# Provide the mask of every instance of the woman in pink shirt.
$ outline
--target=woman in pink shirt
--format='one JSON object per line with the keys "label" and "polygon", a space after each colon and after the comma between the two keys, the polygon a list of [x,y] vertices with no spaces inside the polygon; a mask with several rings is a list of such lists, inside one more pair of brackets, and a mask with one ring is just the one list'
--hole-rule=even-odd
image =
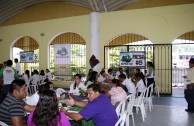
{"label": "woman in pink shirt", "polygon": [[127,95],[124,89],[122,88],[120,83],[118,79],[113,79],[111,83],[111,90],[107,92],[106,91],[106,95],[111,97],[111,102],[113,106],[114,104],[114,107],[116,103],[121,101],[125,99],[127,96]]}
{"label": "woman in pink shirt", "polygon": [[68,120],[66,116],[63,112],[59,112],[58,104],[58,100],[56,95],[54,91],[50,90],[46,90],[48,91],[43,91],[40,95],[39,101],[37,105],[35,110],[31,112],[28,118],[27,123],[28,121],[28,126],[70,126],[70,122]]}

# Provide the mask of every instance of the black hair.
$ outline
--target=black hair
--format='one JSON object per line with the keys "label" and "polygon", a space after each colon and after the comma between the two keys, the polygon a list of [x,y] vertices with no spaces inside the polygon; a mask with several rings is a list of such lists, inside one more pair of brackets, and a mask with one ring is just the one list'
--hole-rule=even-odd
{"label": "black hair", "polygon": [[136,71],[141,72],[140,69],[141,68],[136,68]]}
{"label": "black hair", "polygon": [[26,69],[25,74],[27,74],[28,78],[30,78],[30,72],[31,71],[27,70]]}
{"label": "black hair", "polygon": [[148,64],[152,67],[154,68],[154,64],[150,61],[148,61],[147,64]]}
{"label": "black hair", "polygon": [[99,85],[95,84],[90,84],[87,88],[87,89],[92,88],[93,91],[96,92],[102,93],[102,91]]}
{"label": "black hair", "polygon": [[194,64],[194,58],[191,58],[189,61],[189,63]]}
{"label": "black hair", "polygon": [[44,70],[41,70],[40,73],[40,75],[44,76],[45,75]]}
{"label": "black hair", "polygon": [[13,64],[12,60],[7,60],[7,66],[12,66]]}
{"label": "black hair", "polygon": [[40,73],[36,70],[34,70],[33,73],[38,75]]}
{"label": "black hair", "polygon": [[[81,79],[81,75],[79,74],[75,74],[74,77],[79,77],[77,78]],[[74,88],[72,89],[76,89],[76,85],[77,86],[75,82],[74,84]]]}
{"label": "black hair", "polygon": [[16,57],[14,60],[17,64],[18,60]]}
{"label": "black hair", "polygon": [[45,91],[46,91],[50,89],[50,85],[48,84],[43,84],[39,86],[39,90],[38,93],[41,94]]}
{"label": "black hair", "polygon": [[110,67],[108,70],[108,73],[113,71]]}
{"label": "black hair", "polygon": [[40,95],[39,101],[37,105],[35,111],[34,109],[34,113],[32,117],[32,120],[36,126],[57,126],[60,121],[59,121],[61,117],[60,118],[60,114],[58,106],[58,100],[55,92],[51,90],[45,90],[47,91],[43,91]]}
{"label": "black hair", "polygon": [[100,73],[101,76],[105,71],[103,69]]}
{"label": "black hair", "polygon": [[117,87],[121,85],[119,80],[117,79],[113,79],[111,82],[115,84],[116,86]]}
{"label": "black hair", "polygon": [[137,73],[136,72],[135,77],[139,77],[142,78],[142,77],[141,73]]}
{"label": "black hair", "polygon": [[126,79],[126,75],[124,74],[120,74],[119,77],[120,78]]}
{"label": "black hair", "polygon": [[25,81],[21,79],[16,79],[12,81],[10,88],[10,93],[13,93],[14,90],[18,90],[19,91],[24,84],[25,86]]}

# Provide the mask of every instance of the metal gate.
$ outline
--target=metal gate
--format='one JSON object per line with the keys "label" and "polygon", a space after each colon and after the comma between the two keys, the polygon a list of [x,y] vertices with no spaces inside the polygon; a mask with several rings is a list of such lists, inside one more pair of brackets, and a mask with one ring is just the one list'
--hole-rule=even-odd
{"label": "metal gate", "polygon": [[[120,52],[137,51],[144,51],[146,54],[146,63],[147,61],[151,61],[154,63],[155,67],[155,77],[156,75],[159,79],[158,84],[159,82],[160,89],[160,93],[165,94],[172,94],[172,45],[170,44],[148,44],[144,45],[123,45],[109,46],[105,46],[104,49],[104,67],[105,69],[112,68],[115,73],[118,70],[120,58],[119,60],[119,54]],[[133,75],[134,75],[136,67],[126,67],[124,68],[128,76],[129,77]],[[146,70],[146,66],[140,68],[143,73],[145,74]]]}

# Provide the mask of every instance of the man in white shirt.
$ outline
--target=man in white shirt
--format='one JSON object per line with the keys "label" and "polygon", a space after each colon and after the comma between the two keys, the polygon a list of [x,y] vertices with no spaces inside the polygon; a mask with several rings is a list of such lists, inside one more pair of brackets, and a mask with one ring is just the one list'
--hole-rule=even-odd
{"label": "man in white shirt", "polygon": [[19,63],[17,58],[15,58],[14,61],[16,64],[16,69],[18,76],[19,76],[23,75],[21,73],[21,67],[20,63]]}
{"label": "man in white shirt", "polygon": [[136,91],[134,83],[130,80],[131,79],[126,78],[125,74],[120,74],[119,77],[119,81],[125,86],[126,86],[127,89],[129,94],[136,94]]}
{"label": "man in white shirt", "polygon": [[120,74],[123,74],[127,77],[126,73],[123,71],[123,68],[119,67],[119,69],[116,73],[116,77],[119,77]]}
{"label": "man in white shirt", "polygon": [[110,80],[110,81],[114,79],[113,72],[113,71],[110,67],[108,70],[108,76]]}
{"label": "man in white shirt", "polygon": [[12,60],[8,60],[7,62],[7,66],[1,69],[0,74],[0,81],[3,80],[3,83],[2,94],[0,98],[0,103],[4,100],[10,89],[11,84],[13,80],[15,80],[18,76],[16,70],[12,67],[13,63]]}
{"label": "man in white shirt", "polygon": [[187,112],[194,113],[194,58],[191,58],[189,62],[189,68],[190,68],[186,77],[185,77],[190,83],[191,84],[187,84],[186,88],[187,87],[184,92],[185,96],[185,98],[188,104],[188,108],[184,110]]}

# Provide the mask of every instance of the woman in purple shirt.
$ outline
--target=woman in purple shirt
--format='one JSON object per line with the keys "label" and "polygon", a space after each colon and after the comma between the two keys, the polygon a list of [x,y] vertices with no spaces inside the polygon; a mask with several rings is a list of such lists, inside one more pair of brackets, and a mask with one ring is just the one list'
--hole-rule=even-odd
{"label": "woman in purple shirt", "polygon": [[49,90],[42,92],[40,95],[39,101],[37,105],[35,110],[31,112],[29,116],[28,117],[28,126],[70,126],[70,123],[67,118],[63,112],[59,112],[58,104],[58,100],[56,95],[54,91],[50,90]]}

